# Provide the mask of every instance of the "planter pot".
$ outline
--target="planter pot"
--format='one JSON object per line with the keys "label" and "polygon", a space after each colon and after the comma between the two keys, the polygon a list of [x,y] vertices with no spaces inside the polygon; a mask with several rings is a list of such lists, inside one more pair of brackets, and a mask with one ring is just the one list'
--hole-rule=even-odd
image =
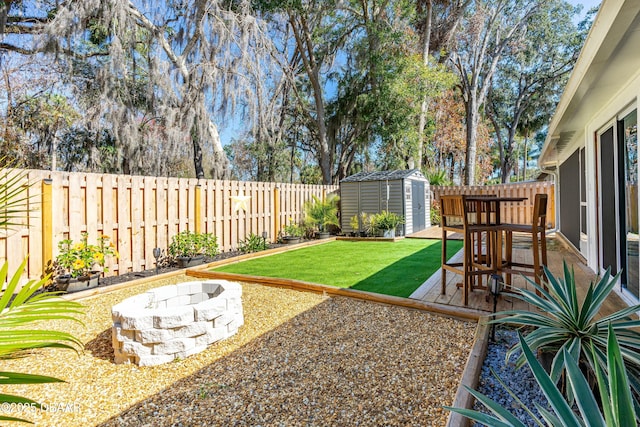
{"label": "planter pot", "polygon": [[394,238],[395,236],[395,229],[390,229],[392,230],[383,230],[383,237],[386,238]]}
{"label": "planter pot", "polygon": [[301,238],[296,236],[287,236],[283,237],[283,242],[286,244],[296,244],[301,242]]}
{"label": "planter pot", "polygon": [[204,261],[204,255],[196,255],[198,256],[188,257],[176,257],[177,263],[180,268],[186,268],[196,266],[202,264]]}
{"label": "planter pot", "polygon": [[95,272],[88,276],[84,276],[73,278],[69,275],[63,275],[57,276],[55,280],[57,289],[69,293],[76,292],[97,287],[99,283],[100,272]]}
{"label": "planter pot", "polygon": [[324,231],[322,232],[316,232],[316,238],[319,239],[325,239],[330,237],[330,232]]}

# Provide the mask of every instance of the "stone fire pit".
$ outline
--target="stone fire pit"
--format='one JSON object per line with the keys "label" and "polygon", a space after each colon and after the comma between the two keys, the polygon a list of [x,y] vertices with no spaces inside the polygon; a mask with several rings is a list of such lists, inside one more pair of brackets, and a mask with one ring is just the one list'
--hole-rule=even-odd
{"label": "stone fire pit", "polygon": [[223,280],[195,281],[160,287],[129,298],[112,307],[113,326],[112,331],[112,339],[116,363],[135,363],[141,366],[151,366],[165,363],[201,352],[211,344],[235,334],[244,321],[241,298],[242,290],[240,284]]}

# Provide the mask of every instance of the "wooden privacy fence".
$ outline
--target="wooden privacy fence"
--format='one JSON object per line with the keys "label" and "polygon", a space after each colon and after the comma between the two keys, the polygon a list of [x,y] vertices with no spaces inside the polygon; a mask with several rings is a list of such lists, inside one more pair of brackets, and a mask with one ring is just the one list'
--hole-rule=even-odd
{"label": "wooden privacy fence", "polygon": [[[315,196],[322,198],[328,193],[338,191],[338,186],[331,186],[153,177],[25,170],[30,210],[20,222],[22,226],[5,231],[0,237],[0,261],[9,261],[9,271],[14,271],[28,254],[27,278],[38,278],[49,260],[56,258],[59,240],[69,238],[79,242],[82,232],[88,232],[88,242],[96,244],[98,236],[109,235],[120,255],[119,259],[107,259],[109,276],[155,268],[154,248],[167,249],[172,237],[179,232],[186,230],[211,233],[217,237],[221,252],[238,248],[238,243],[251,233],[262,236],[265,232],[268,240],[275,241],[283,226],[292,221],[301,221],[303,217],[303,203]],[[250,197],[241,202],[243,195]]]}
{"label": "wooden privacy fence", "polygon": [[548,195],[547,214],[547,227],[552,229],[556,227],[555,214],[555,198],[554,183],[547,181],[528,182],[482,186],[430,186],[433,195],[432,200],[437,203],[442,195],[496,195],[502,197],[527,197],[526,201],[518,203],[501,203],[501,220],[505,222],[514,223],[532,223],[534,197],[536,193],[544,193]]}

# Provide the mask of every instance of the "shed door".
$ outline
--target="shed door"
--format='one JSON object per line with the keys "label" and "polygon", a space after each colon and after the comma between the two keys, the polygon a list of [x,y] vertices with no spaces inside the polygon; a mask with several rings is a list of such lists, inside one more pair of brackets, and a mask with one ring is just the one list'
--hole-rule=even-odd
{"label": "shed door", "polygon": [[424,182],[420,181],[412,181],[412,220],[413,228],[412,232],[414,233],[425,229],[426,224],[425,219],[425,187]]}

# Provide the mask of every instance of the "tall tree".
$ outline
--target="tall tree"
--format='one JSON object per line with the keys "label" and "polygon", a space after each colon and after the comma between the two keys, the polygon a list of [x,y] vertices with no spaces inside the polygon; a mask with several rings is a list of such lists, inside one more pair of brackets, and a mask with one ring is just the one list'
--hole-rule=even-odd
{"label": "tall tree", "polygon": [[526,34],[526,24],[545,0],[532,2],[523,0],[475,0],[466,13],[459,31],[455,48],[451,58],[460,79],[460,90],[465,104],[466,116],[466,154],[464,180],[465,185],[474,185],[476,177],[477,145],[477,133],[481,110],[486,100],[498,63],[503,55],[516,48]]}
{"label": "tall tree", "polygon": [[[453,35],[455,34],[464,12],[472,0],[443,0],[439,1],[429,0],[416,0],[417,13],[416,20],[416,28],[420,36],[420,49],[423,65],[428,68],[430,64],[430,58],[434,57],[441,64],[447,58]],[[417,130],[419,137],[416,157],[409,159],[408,168],[422,168],[425,155],[425,146],[428,136],[426,132],[430,102],[432,98],[425,93],[422,100]]]}
{"label": "tall tree", "polygon": [[515,160],[514,156],[515,138],[519,133],[526,140],[548,122],[564,85],[579,53],[584,35],[574,23],[574,18],[578,10],[563,0],[552,0],[545,3],[531,18],[526,27],[526,37],[519,41],[517,48],[508,55],[503,56],[494,75],[488,97],[486,112],[493,125],[500,154],[500,176],[503,183],[508,182]]}
{"label": "tall tree", "polygon": [[[114,0],[102,1],[92,0],[80,2],[55,2],[43,1],[28,5],[26,1],[4,3],[5,31],[12,37],[6,37],[0,45],[0,49],[22,54],[56,54],[59,62],[69,66],[70,84],[86,101],[85,107],[87,123],[98,123],[108,128],[115,138],[124,173],[132,173],[136,163],[144,160],[143,137],[145,125],[151,121],[162,126],[164,142],[178,142],[179,150],[192,152],[195,174],[199,179],[205,176],[203,153],[211,153],[214,160],[208,175],[221,178],[227,175],[228,162],[222,148],[215,120],[233,112],[241,96],[249,114],[255,112],[249,95],[255,86],[250,71],[258,67],[268,67],[271,42],[252,11],[250,1],[192,0],[163,2]],[[35,16],[25,17],[21,10],[33,10]]]}

